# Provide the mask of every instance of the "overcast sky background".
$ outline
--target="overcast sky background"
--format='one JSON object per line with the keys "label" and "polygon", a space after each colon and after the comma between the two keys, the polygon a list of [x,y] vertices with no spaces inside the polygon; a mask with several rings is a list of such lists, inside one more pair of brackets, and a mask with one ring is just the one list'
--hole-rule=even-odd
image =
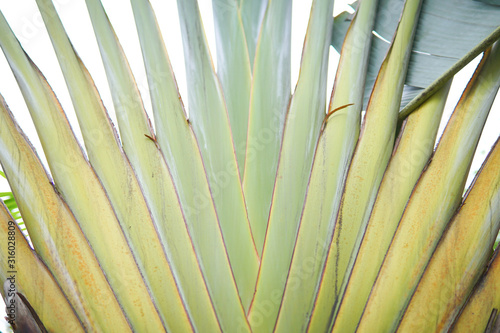
{"label": "overcast sky background", "polygon": [[[16,1],[0,0],[0,8],[25,49],[35,62],[50,83],[67,114],[74,131],[79,141],[83,142],[72,104],[61,72],[49,38],[34,0],[22,0]],[[116,126],[116,119],[113,105],[100,55],[84,0],[53,0],[74,46],[93,77],[106,107]],[[138,38],[135,29],[131,7],[128,1],[102,0],[104,6],[126,53],[143,98],[146,109],[151,116],[151,105]],[[184,103],[188,108],[187,93],[182,45],[176,2],[172,0],[151,0],[155,10]],[[19,123],[37,150],[43,162],[46,163],[35,129],[24,101],[6,61],[0,52],[0,92],[4,97]],[[306,29],[311,0],[294,1],[292,23],[292,89],[294,88],[298,75],[302,45]],[[441,130],[443,129],[447,118],[458,100],[462,91],[475,67],[477,60],[460,74],[455,80],[446,110]],[[213,60],[216,67],[215,42],[212,13],[211,0],[200,0],[199,3]],[[487,152],[496,139],[499,133],[494,124],[500,123],[500,108],[497,101],[490,117],[496,120],[489,122],[485,130],[486,134],[477,150],[479,154]],[[330,94],[338,60],[338,53],[331,47],[327,99]],[[335,4],[334,15],[349,9],[347,0],[337,0]],[[481,161],[477,160],[471,169],[476,170],[480,167]],[[5,188],[6,181],[0,180],[0,191]]]}
{"label": "overcast sky background", "polygon": [[[83,142],[71,101],[61,72],[49,38],[34,0],[0,0],[0,8],[25,49],[45,76],[55,92],[67,114],[74,131],[79,141]],[[93,77],[106,107],[116,126],[116,118],[100,55],[84,0],[53,0],[74,46]],[[104,6],[127,56],[143,97],[146,109],[152,119],[151,106],[140,48],[129,1],[117,0],[102,0]],[[184,103],[187,104],[187,92],[182,45],[176,0],[150,0],[155,10]],[[32,142],[42,160],[46,164],[36,132],[17,84],[2,53],[0,51],[0,91],[21,126]],[[292,23],[292,89],[294,89],[298,74],[302,46],[307,24],[311,0],[294,1]],[[500,113],[499,99],[497,98],[478,149],[472,171],[478,170],[486,154],[499,135]],[[440,132],[444,129],[445,122],[453,110],[477,63],[477,60],[461,72],[454,81],[443,119]],[[216,66],[215,43],[211,0],[198,0],[214,63]],[[339,56],[331,47],[327,99],[330,95]],[[334,15],[351,8],[347,7],[348,0],[337,0],[335,4]],[[0,182],[0,191],[9,191],[7,182],[2,178]],[[0,331],[5,332],[4,324],[0,322]]]}

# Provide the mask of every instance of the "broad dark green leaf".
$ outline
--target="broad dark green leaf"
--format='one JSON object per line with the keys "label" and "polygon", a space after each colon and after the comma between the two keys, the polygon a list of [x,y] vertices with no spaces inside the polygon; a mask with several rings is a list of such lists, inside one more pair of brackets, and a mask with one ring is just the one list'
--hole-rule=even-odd
{"label": "broad dark green leaf", "polygon": [[[405,83],[416,88],[425,88],[461,58],[480,41],[500,26],[500,8],[479,1],[469,0],[429,0],[424,1],[408,70],[407,78]],[[397,26],[404,0],[381,0],[374,31],[376,36],[373,41],[365,93],[365,105],[366,105],[378,71],[388,49]],[[341,48],[343,39],[334,39],[331,44],[338,50]],[[460,31],[467,31],[467,33],[456,33]]]}

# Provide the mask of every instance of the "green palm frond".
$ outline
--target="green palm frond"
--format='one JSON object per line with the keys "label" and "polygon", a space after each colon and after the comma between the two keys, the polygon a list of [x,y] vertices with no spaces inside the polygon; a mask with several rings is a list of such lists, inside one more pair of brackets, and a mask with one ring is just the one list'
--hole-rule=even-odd
{"label": "green palm frond", "polygon": [[[0,198],[16,222],[20,227],[23,232],[26,232],[26,228],[23,221],[13,194],[12,192],[0,192]],[[7,178],[6,177],[4,172],[0,170],[0,174],[3,178]]]}
{"label": "green palm frond", "polygon": [[[478,142],[500,84],[500,9],[490,1],[446,0],[361,0],[353,4],[355,14],[343,13],[332,19],[333,0],[313,0],[302,52],[299,76],[291,94],[292,0],[212,0],[217,55],[216,71],[197,0],[177,0],[189,95],[181,96],[153,7],[148,0],[131,0],[131,9],[147,76],[154,126],[149,118],[141,92],[103,4],[98,0],[85,0],[110,89],[118,130],[116,130],[91,76],[66,33],[53,1],[36,0],[67,86],[83,138],[82,147],[50,85],[0,12],[0,45],[28,107],[46,158],[49,175],[2,96],[0,100],[0,162],[13,192],[0,192],[3,204],[0,210],[0,278],[7,317],[15,332],[411,332],[494,331],[499,325],[500,299],[498,241],[500,225],[500,144],[496,141],[467,192],[465,186]],[[436,145],[441,120],[454,75],[480,53],[481,60]],[[327,91],[330,44],[341,53],[332,92]],[[189,111],[184,108],[183,98],[189,101]]]}

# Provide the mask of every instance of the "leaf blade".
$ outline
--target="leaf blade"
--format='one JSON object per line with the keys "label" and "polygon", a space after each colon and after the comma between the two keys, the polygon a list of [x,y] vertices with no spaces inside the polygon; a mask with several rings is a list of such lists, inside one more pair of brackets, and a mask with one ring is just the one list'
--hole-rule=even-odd
{"label": "leaf blade", "polygon": [[[281,300],[285,287],[285,281],[290,264],[308,179],[312,165],[313,156],[321,125],[325,115],[326,72],[331,30],[331,15],[333,8],[333,1],[325,0],[315,0],[312,5],[309,24],[305,39],[301,69],[297,86],[286,116],[285,126],[269,219],[255,295],[248,315],[253,330],[272,330],[275,325]],[[257,320],[263,311],[267,312],[262,321]]]}
{"label": "leaf blade", "polygon": [[[171,175],[157,142],[152,142],[145,135],[156,140],[148,118],[144,109],[138,89],[120,45],[101,4],[97,1],[89,0],[87,5],[94,27],[103,59],[117,115],[118,122],[125,151],[134,169],[149,206],[162,243],[164,247],[178,287],[187,311],[191,319],[194,329],[202,328],[207,331],[216,331],[220,330],[202,272],[194,249]],[[169,316],[174,318],[178,317],[170,309]],[[174,331],[187,329],[171,327]]]}
{"label": "leaf blade", "polygon": [[343,296],[334,323],[333,332],[353,331],[358,322],[381,264],[386,253],[412,190],[433,151],[434,143],[450,85],[448,85],[433,96],[409,117],[403,128],[402,133],[384,176],[365,232],[357,255]]}
{"label": "leaf blade", "polygon": [[273,0],[240,0],[240,11],[244,29],[245,33],[250,63],[253,69],[254,63],[254,58],[256,51],[257,46],[260,33],[261,33],[262,21],[265,15],[266,9]]}
{"label": "leaf blade", "polygon": [[217,73],[224,95],[225,100],[234,143],[234,147],[240,175],[242,177],[244,172],[248,122],[248,112],[250,100],[250,89],[252,80],[251,65],[245,35],[241,13],[235,0],[214,0],[212,3],[213,8],[215,32],[217,49]]}
{"label": "leaf blade", "polygon": [[200,149],[213,197],[231,266],[244,309],[247,309],[253,295],[259,260],[253,239],[247,214],[241,185],[228,116],[219,82],[215,74],[204,33],[198,6],[195,0],[179,0],[178,5],[184,49],[187,82],[192,88],[189,95],[190,115],[190,122],[197,137]]}
{"label": "leaf blade", "polygon": [[[179,329],[188,331],[192,328],[172,274],[165,247],[162,243],[156,227],[160,221],[154,221],[134,172],[119,143],[117,135],[90,75],[72,47],[54,7],[49,1],[40,0],[37,2],[42,11],[42,15],[49,33],[71,96],[83,135],[90,162],[105,190],[134,256],[163,324],[169,330]],[[178,202],[170,207],[175,216],[169,216],[169,221],[182,221],[181,212]],[[170,198],[177,199],[172,186],[170,186]],[[130,198],[134,198],[134,204],[130,206]],[[184,247],[188,251],[192,248],[188,244]]]}
{"label": "leaf blade", "polygon": [[330,245],[327,258],[309,327],[313,331],[331,330],[333,316],[337,310],[338,300],[344,290],[346,277],[349,273],[352,267],[351,257],[355,256],[359,248],[360,236],[365,229],[386,167],[393,149],[397,119],[404,81],[410,54],[412,41],[420,8],[421,1],[408,1],[405,5],[400,23],[391,48],[382,65],[375,84],[366,113],[359,138],[346,179],[339,210],[336,218],[333,236]]}
{"label": "leaf blade", "polygon": [[[283,131],[286,111],[289,103],[291,86],[290,87],[291,9],[291,2],[287,0],[274,0],[270,3],[265,15],[255,57],[250,105],[245,165],[245,171],[242,184],[247,206],[249,218],[255,242],[259,255],[261,255],[267,226]],[[275,53],[276,48],[284,51]]]}
{"label": "leaf blade", "polygon": [[[417,287],[398,327],[399,330],[426,329],[449,330],[455,318],[465,302],[469,294],[488,262],[496,237],[500,228],[500,174],[500,145],[498,140],[484,163],[464,201],[458,213],[454,217],[434,253]],[[426,320],[422,320],[422,308],[426,308]],[[457,247],[458,242],[461,246]]]}
{"label": "leaf blade", "polygon": [[[489,55],[484,57],[455,110],[442,137],[431,162],[417,184],[409,201],[380,271],[361,319],[359,329],[363,329],[370,325],[371,329],[389,329],[397,323],[428,261],[445,226],[460,203],[461,197],[467,174],[478,139],[497,90],[500,85],[500,80],[493,75],[500,72],[499,49],[495,48]],[[379,309],[382,292],[384,299],[391,298],[392,302]],[[375,316],[382,316],[386,320],[374,322]],[[442,200],[436,201],[436,197]]]}
{"label": "leaf blade", "polygon": [[[18,82],[33,119],[57,186],[66,201],[72,207],[73,212],[94,250],[107,276],[110,283],[133,326],[143,327],[151,325],[161,330],[164,329],[156,308],[151,299],[144,298],[149,292],[140,273],[122,229],[99,180],[83,154],[62,110],[45,79],[23,51],[2,17],[2,37],[0,43]],[[107,255],[114,252],[121,254],[114,256]],[[99,222],[103,219],[109,222],[104,224]],[[143,317],[149,318],[146,324]]]}
{"label": "leaf blade", "polygon": [[[15,285],[14,289],[27,297],[31,300],[31,305],[35,310],[47,329],[51,331],[60,331],[83,332],[85,331],[74,311],[55,281],[53,277],[43,263],[29,246],[20,229],[16,225],[13,230],[9,228],[9,221],[13,221],[5,206],[1,203],[0,212],[0,238],[4,240],[4,244],[8,244],[9,230],[15,233],[16,246],[17,272],[15,276]],[[8,267],[7,251],[0,251],[0,262],[2,268]],[[0,280],[3,282],[10,277],[3,268],[0,271]],[[7,299],[5,291],[2,285],[1,294]],[[10,283],[6,289],[12,293]],[[47,304],[51,305],[49,308]]]}
{"label": "leaf blade", "polygon": [[[106,279],[93,252],[73,215],[64,202],[56,192],[47,176],[43,167],[20,129],[14,121],[2,98],[0,108],[0,133],[2,133],[0,140],[0,159],[9,179],[9,183],[15,194],[33,244],[36,251],[52,274],[86,329],[97,328],[104,330],[115,328],[125,331],[130,331],[129,324]],[[22,240],[17,243],[26,256],[28,244]],[[30,292],[27,296],[30,303],[37,301]],[[37,307],[43,314],[51,308],[46,303],[47,309]],[[33,264],[35,259],[26,259]],[[35,284],[35,279],[31,278],[31,283]],[[20,257],[18,263],[23,264]],[[20,164],[24,168],[17,168]],[[28,289],[32,285],[23,287]]]}
{"label": "leaf blade", "polygon": [[[200,263],[221,329],[234,330],[240,328],[244,331],[249,331],[248,323],[241,304],[224,243],[214,202],[197,140],[190,125],[186,120],[183,106],[177,88],[166,50],[151,7],[148,1],[134,1],[132,4],[147,73],[157,131],[157,139],[170,171],[178,192],[179,198]],[[254,267],[249,266],[250,273]]]}
{"label": "leaf blade", "polygon": [[[486,272],[476,284],[473,292],[466,305],[457,319],[451,331],[454,332],[470,332],[471,330],[486,329],[492,310],[500,308],[500,291],[498,286],[498,282],[500,274],[500,257],[498,254],[500,250],[498,247],[493,255]],[[498,321],[498,316],[496,320]]]}
{"label": "leaf blade", "polygon": [[325,119],[314,159],[313,166],[294,251],[289,275],[275,331],[287,332],[300,328],[306,330],[311,315],[320,276],[322,271],[333,229],[332,217],[336,216],[346,175],[358,137],[363,93],[359,87],[364,85],[364,74],[367,64],[369,47],[376,9],[376,1],[363,1],[360,6],[346,37],[337,71],[335,84],[331,97],[329,109],[332,114]]}

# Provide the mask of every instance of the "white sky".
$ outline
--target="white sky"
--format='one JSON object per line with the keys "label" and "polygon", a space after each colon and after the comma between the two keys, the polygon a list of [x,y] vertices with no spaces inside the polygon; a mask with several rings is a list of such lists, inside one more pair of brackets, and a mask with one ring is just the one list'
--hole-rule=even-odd
{"label": "white sky", "polygon": [[[45,75],[66,112],[77,138],[83,142],[69,94],[67,89],[49,38],[34,0],[0,0],[0,8],[26,51]],[[55,5],[74,46],[93,77],[102,99],[115,124],[116,120],[112,101],[100,55],[84,0],[54,0]],[[144,100],[145,106],[153,122],[150,98],[138,39],[133,22],[133,16],[129,1],[102,0],[104,6],[127,56]],[[176,4],[176,0],[150,0],[154,8],[185,105],[187,105],[187,92],[181,36]],[[0,51],[0,71],[2,78],[0,82],[0,90],[21,126],[35,147],[42,161],[46,164],[40,143],[36,135],[36,131],[16,82],[2,53]],[[312,0],[294,1],[293,11],[292,40],[292,89],[298,77],[301,52],[307,24],[309,10]],[[211,0],[200,0],[199,3],[207,36],[215,66],[216,60]],[[348,9],[347,0],[336,0],[334,14]],[[336,67],[330,65],[329,76],[329,91],[331,91]],[[330,52],[331,63],[335,64],[338,60],[338,53]],[[6,189],[7,183],[1,178],[0,183],[0,191]]]}
{"label": "white sky", "polygon": [[[34,0],[0,0],[0,8],[25,49],[47,78],[59,99],[69,118],[78,139],[83,142],[71,101],[53,50]],[[88,15],[84,0],[53,0],[72,42],[94,79],[103,101],[115,123],[114,110],[100,55]],[[102,0],[105,8],[126,53],[142,94],[147,111],[151,114],[151,107],[139,44],[129,1],[117,0]],[[175,0],[151,0],[157,17],[185,104],[187,103],[185,72],[176,2]],[[21,126],[27,134],[45,164],[41,147],[24,101],[2,52],[0,52],[0,90]],[[292,90],[297,79],[302,45],[306,28],[311,0],[296,0],[293,7],[292,28]],[[500,121],[500,106],[497,98],[481,140],[476,160],[470,170],[478,170],[482,161],[499,134],[498,125]],[[474,69],[473,64],[460,73],[454,82],[445,113],[445,119],[449,116],[469,78]],[[211,50],[215,53],[211,0],[198,0]],[[339,55],[333,50],[330,54],[328,90],[327,98],[329,98]],[[334,12],[335,15],[347,9],[348,0],[336,0]],[[8,191],[8,186],[3,177],[0,181],[0,191]],[[216,55],[212,53],[215,64]]]}
{"label": "white sky", "polygon": [[[42,71],[53,88],[69,118],[78,139],[83,142],[71,101],[53,50],[34,0],[0,0],[0,8],[25,49]],[[113,105],[98,48],[88,15],[84,0],[53,0],[68,33],[77,51],[93,77],[106,107],[116,125]],[[128,1],[102,0],[104,6],[126,53],[142,94],[146,110],[151,114],[151,107],[144,68],[135,26],[130,5]],[[187,105],[185,71],[176,0],[151,0],[160,26],[185,105]],[[23,129],[27,134],[45,164],[40,144],[24,101],[6,61],[0,51],[0,90]],[[294,1],[292,23],[292,90],[297,79],[301,53],[311,0]],[[200,0],[199,3],[209,43],[215,64],[216,62],[211,0]],[[485,130],[488,137],[481,144],[477,152],[487,152],[498,136],[498,130],[494,124],[498,124],[500,119],[498,102],[493,109],[490,118],[495,117],[494,121],[489,121]],[[450,114],[458,100],[461,92],[474,68],[473,64],[462,72],[455,81],[446,112]],[[338,54],[331,48],[327,99],[329,98],[338,59]],[[335,15],[347,9],[348,0],[336,0],[334,11]],[[481,160],[477,160],[471,169],[476,171],[480,166]],[[5,188],[5,182],[0,179],[0,191]]]}

